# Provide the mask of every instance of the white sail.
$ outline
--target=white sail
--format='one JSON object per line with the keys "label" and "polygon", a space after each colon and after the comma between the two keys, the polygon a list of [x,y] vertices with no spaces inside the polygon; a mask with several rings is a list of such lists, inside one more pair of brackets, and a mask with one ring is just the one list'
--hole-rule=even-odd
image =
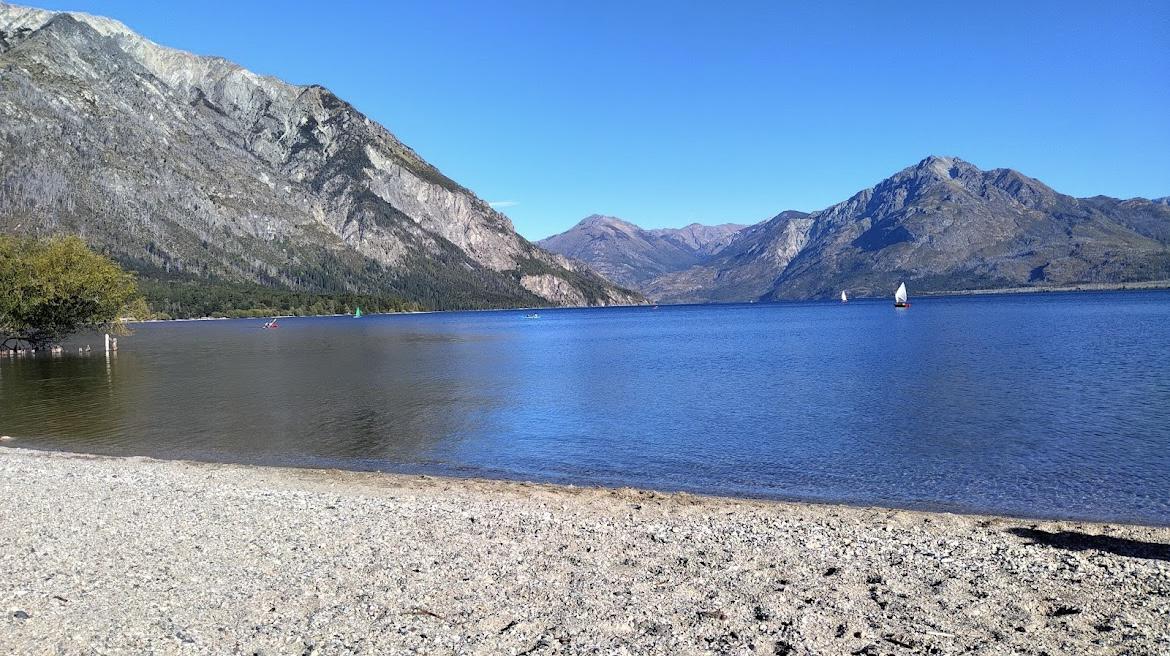
{"label": "white sail", "polygon": [[848,298],[846,293],[843,289],[841,292],[841,302],[847,302]]}
{"label": "white sail", "polygon": [[905,283],[903,281],[898,288],[895,294],[895,299],[896,303],[905,303],[908,297]]}

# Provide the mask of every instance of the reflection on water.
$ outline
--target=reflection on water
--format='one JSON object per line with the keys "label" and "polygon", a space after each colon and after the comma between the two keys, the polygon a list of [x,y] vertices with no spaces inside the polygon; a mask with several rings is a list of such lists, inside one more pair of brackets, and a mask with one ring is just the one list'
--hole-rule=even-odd
{"label": "reflection on water", "polygon": [[896,311],[884,302],[547,311],[536,321],[514,312],[282,320],[279,330],[261,330],[259,320],[145,324],[109,359],[103,353],[0,360],[0,432],[17,436],[19,445],[119,454],[530,478],[559,482],[616,484],[786,498],[1170,523],[1170,293],[1131,293],[920,299],[910,311]]}
{"label": "reflection on water", "polygon": [[123,377],[124,371],[116,366],[117,353],[101,354],[82,357],[60,355],[33,357],[5,358],[0,363],[0,430],[20,433],[12,429],[19,426],[35,426],[37,431],[29,434],[60,436],[64,441],[70,440],[82,447],[119,429],[123,412],[117,391],[128,382]]}

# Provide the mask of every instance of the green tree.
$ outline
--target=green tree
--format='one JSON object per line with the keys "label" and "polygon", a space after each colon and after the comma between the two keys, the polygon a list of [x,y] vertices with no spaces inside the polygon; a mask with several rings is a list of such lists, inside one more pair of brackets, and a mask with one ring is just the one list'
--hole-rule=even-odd
{"label": "green tree", "polygon": [[143,319],[147,308],[138,294],[135,274],[125,272],[114,262],[90,250],[79,237],[62,237],[40,240],[0,237],[0,348],[13,348],[22,342],[35,348],[54,343],[75,332],[86,329],[125,332],[120,318],[132,313]]}

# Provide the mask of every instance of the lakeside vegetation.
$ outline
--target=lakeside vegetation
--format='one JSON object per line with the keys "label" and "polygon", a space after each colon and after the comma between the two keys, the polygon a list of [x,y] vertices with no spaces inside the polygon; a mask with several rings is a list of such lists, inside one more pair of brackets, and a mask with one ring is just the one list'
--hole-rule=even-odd
{"label": "lakeside vegetation", "polygon": [[[449,272],[461,262],[445,262],[445,267],[425,260],[392,278],[385,272],[367,272],[380,280],[385,294],[357,293],[334,288],[344,278],[339,275],[312,276],[313,272],[300,272],[309,290],[292,290],[273,285],[176,274],[137,261],[107,256],[91,248],[78,236],[35,238],[0,236],[0,343],[37,348],[54,343],[81,329],[120,332],[122,319],[155,320],[206,318],[246,318],[350,314],[359,307],[366,313],[379,313],[531,307],[543,304],[544,300],[519,286],[520,275],[548,272],[535,266],[514,272],[517,292],[500,284],[498,280],[484,276],[474,284],[455,284]],[[586,286],[589,299],[600,295],[586,276],[574,275],[574,279]],[[373,280],[361,280],[368,288]]]}
{"label": "lakeside vegetation", "polygon": [[[306,316],[352,313],[356,307],[375,313],[450,310],[470,310],[546,306],[547,301],[520,286],[520,271],[503,278],[482,268],[469,265],[466,259],[450,254],[437,262],[424,258],[410,258],[401,271],[391,271],[371,265],[360,269],[360,276],[348,275],[345,268],[323,259],[319,269],[294,269],[287,272],[299,289],[289,289],[285,280],[267,276],[263,283],[234,280],[212,274],[196,275],[165,270],[136,259],[120,259],[123,266],[138,273],[140,289],[155,319],[225,318],[247,318],[280,315]],[[588,278],[566,270],[565,274],[586,284]],[[365,292],[356,292],[345,288],[349,283]],[[590,290],[585,292],[589,299],[598,295]],[[462,277],[453,275],[452,271],[460,271]]]}
{"label": "lakeside vegetation", "polygon": [[115,262],[90,250],[80,238],[74,236],[58,237],[42,240],[0,236],[0,348],[40,348],[57,343],[69,335],[82,330],[122,332],[122,318],[131,315],[144,316],[148,311],[138,291],[135,274],[122,270]]}
{"label": "lakeside vegetation", "polygon": [[142,277],[136,271],[128,271],[113,260],[90,249],[80,237],[68,236],[40,239],[0,236],[0,348],[41,348],[58,343],[71,334],[85,330],[124,334],[126,319],[151,320],[202,318],[237,318],[347,314],[359,307],[369,313],[407,312],[437,309],[398,297],[348,293],[321,293],[285,290],[254,284],[187,279]]}
{"label": "lakeside vegetation", "polygon": [[350,293],[328,294],[282,290],[251,284],[212,283],[197,281],[143,279],[139,284],[151,312],[150,319],[231,318],[253,318],[273,316],[301,316],[343,314],[351,313],[358,307],[369,313],[408,312],[429,309],[417,303],[400,299]]}

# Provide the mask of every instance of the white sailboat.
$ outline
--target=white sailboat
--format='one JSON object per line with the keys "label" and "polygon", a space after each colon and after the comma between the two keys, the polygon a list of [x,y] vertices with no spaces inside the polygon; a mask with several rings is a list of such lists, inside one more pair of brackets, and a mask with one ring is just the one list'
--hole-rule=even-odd
{"label": "white sailboat", "polygon": [[907,288],[904,282],[901,282],[895,293],[895,307],[901,308],[905,308],[909,307]]}
{"label": "white sailboat", "polygon": [[846,303],[848,302],[848,298],[845,290],[841,291],[840,299],[842,303]]}

